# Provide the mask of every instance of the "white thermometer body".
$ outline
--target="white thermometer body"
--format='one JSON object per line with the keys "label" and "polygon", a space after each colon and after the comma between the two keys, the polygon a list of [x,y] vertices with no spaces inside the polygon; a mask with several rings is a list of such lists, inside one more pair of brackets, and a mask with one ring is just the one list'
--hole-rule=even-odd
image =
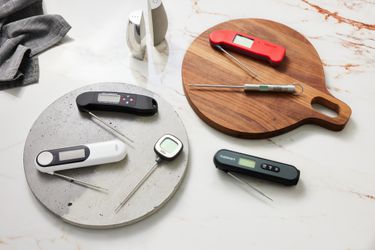
{"label": "white thermometer body", "polygon": [[69,147],[47,150],[45,150],[39,153],[36,158],[36,165],[38,170],[45,173],[52,173],[56,171],[86,167],[108,163],[117,162],[125,158],[126,156],[125,144],[119,140],[112,140],[110,141],[100,142]]}

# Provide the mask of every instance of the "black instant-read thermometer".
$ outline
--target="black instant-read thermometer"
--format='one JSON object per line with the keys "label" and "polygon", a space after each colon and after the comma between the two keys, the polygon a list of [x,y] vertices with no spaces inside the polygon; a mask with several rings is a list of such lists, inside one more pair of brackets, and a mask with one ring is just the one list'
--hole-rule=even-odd
{"label": "black instant-read thermometer", "polygon": [[136,94],[116,92],[94,91],[96,92],[85,92],[79,95],[76,100],[77,105],[80,110],[85,111],[87,110],[92,111],[103,111],[120,112],[146,116],[150,115],[154,115],[158,110],[158,106],[156,100],[148,96]]}
{"label": "black instant-read thermometer", "polygon": [[222,149],[217,152],[214,157],[214,162],[216,167],[226,172],[235,172],[279,183],[290,186],[291,185],[296,185],[298,182],[300,174],[300,171],[296,168],[294,166],[257,157],[228,150]]}
{"label": "black instant-read thermometer", "polygon": [[214,159],[214,163],[217,168],[224,171],[237,180],[250,186],[250,187],[269,199],[272,200],[272,199],[248,183],[242,180],[232,173],[239,173],[274,182],[283,184],[288,186],[297,184],[299,179],[300,173],[298,169],[291,165],[273,161],[245,154],[224,149],[221,149],[215,154]]}
{"label": "black instant-read thermometer", "polygon": [[152,167],[133,189],[124,199],[118,206],[115,210],[116,213],[120,211],[120,210],[130,199],[143,184],[157,168],[159,163],[163,160],[170,161],[174,159],[179,155],[183,148],[183,143],[176,137],[170,134],[166,134],[157,141],[154,146],[154,151],[157,155],[157,158],[155,159],[155,163]]}
{"label": "black instant-read thermometer", "polygon": [[106,111],[128,113],[137,115],[148,116],[154,115],[158,110],[158,105],[156,100],[148,96],[141,95],[137,94],[117,92],[99,91],[91,91],[89,92],[85,92],[79,95],[76,99],[76,103],[79,110],[87,113],[99,121],[108,128],[133,143],[134,141],[116,129],[111,126],[94,114],[93,115],[92,111]]}

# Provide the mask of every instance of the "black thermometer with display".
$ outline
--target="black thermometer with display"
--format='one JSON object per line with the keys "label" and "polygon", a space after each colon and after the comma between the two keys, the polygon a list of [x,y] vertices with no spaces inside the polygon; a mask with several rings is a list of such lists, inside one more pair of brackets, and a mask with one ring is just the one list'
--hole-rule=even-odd
{"label": "black thermometer with display", "polygon": [[76,103],[79,110],[87,113],[99,121],[108,128],[117,134],[121,136],[132,143],[135,142],[117,129],[108,124],[100,118],[91,111],[106,111],[128,113],[137,115],[148,116],[154,115],[158,110],[158,105],[156,100],[148,96],[141,95],[137,94],[118,92],[96,91],[92,91],[88,92],[85,92],[79,95],[76,99]]}
{"label": "black thermometer with display", "polygon": [[155,99],[148,96],[136,94],[128,93],[115,92],[97,91],[93,91],[89,92],[85,92],[79,95],[76,100],[77,105],[80,110],[85,111],[87,110],[92,111],[103,111],[120,112],[146,116],[150,115],[154,115],[158,110],[158,105]]}
{"label": "black thermometer with display", "polygon": [[226,172],[235,172],[274,182],[283,184],[288,186],[297,184],[299,179],[300,173],[298,169],[291,165],[274,161],[261,158],[224,149],[217,151],[214,157],[214,162],[216,167]]}
{"label": "black thermometer with display", "polygon": [[183,148],[183,143],[176,137],[170,134],[166,134],[157,141],[154,146],[154,152],[156,153],[157,157],[154,164],[151,168],[146,174],[138,183],[133,189],[116,208],[115,211],[117,214],[121,209],[130,199],[157,168],[159,163],[163,160],[170,161],[174,160],[181,152]]}
{"label": "black thermometer with display", "polygon": [[283,184],[288,186],[297,184],[299,179],[300,173],[298,169],[291,165],[278,162],[261,158],[224,149],[217,151],[214,157],[214,163],[217,168],[225,172],[232,177],[238,181],[242,183],[247,185],[265,197],[271,200],[272,199],[256,188],[232,173],[239,173],[250,176],[274,182]]}

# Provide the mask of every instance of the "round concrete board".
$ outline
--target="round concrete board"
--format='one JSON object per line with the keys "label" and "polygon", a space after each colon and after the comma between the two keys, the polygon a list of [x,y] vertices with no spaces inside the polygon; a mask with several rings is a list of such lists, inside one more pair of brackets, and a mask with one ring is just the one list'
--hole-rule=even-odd
{"label": "round concrete board", "polygon": [[[53,213],[70,223],[78,226],[90,228],[112,228],[130,224],[143,219],[160,209],[173,195],[181,183],[186,171],[188,160],[188,139],[183,123],[173,108],[163,99],[157,95],[141,87],[123,83],[98,83],[75,90],[63,96],[46,108],[34,123],[30,131],[25,144],[23,161],[25,173],[28,184],[36,198]],[[153,116],[143,117],[130,114],[107,112],[95,112],[96,115],[134,140],[134,145],[126,144],[127,150],[127,157],[120,162],[98,166],[63,171],[62,174],[107,188],[109,193],[101,192],[83,187],[54,176],[37,171],[35,159],[39,152],[45,150],[96,142],[111,140],[117,137],[97,121],[86,114],[79,111],[75,102],[77,95],[87,91],[101,91],[99,90],[133,93],[150,96],[157,100],[159,109],[158,113]],[[156,141],[167,132],[179,138],[184,144],[183,152],[174,160],[170,162],[161,162],[156,170],[122,209],[117,213],[113,212],[117,206],[154,164],[156,157],[153,148]]]}

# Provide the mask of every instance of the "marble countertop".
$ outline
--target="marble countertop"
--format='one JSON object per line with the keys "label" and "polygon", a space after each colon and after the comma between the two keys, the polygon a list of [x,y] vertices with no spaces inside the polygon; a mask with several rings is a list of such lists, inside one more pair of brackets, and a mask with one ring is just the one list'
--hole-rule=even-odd
{"label": "marble countertop", "polygon": [[[375,77],[375,4],[374,0],[283,0],[225,1],[203,0],[163,1],[170,21],[165,44],[157,50],[149,46],[146,60],[142,62],[132,59],[126,45],[125,34],[128,14],[137,9],[146,7],[145,1],[45,0],[45,12],[61,14],[71,25],[72,29],[62,43],[40,55],[40,80],[38,84],[0,92],[1,135],[0,146],[0,249],[166,249],[354,249],[375,249],[375,165],[371,162],[375,146],[375,87],[372,82]],[[125,82],[139,85],[159,94],[172,104],[184,122],[189,138],[191,154],[189,168],[183,184],[169,203],[154,215],[134,225],[112,230],[91,230],[79,228],[65,223],[45,209],[33,196],[27,185],[23,169],[23,148],[28,132],[34,121],[47,106],[62,95],[77,88],[96,82]],[[324,64],[327,87],[333,95],[351,106],[353,113],[344,131],[334,132],[312,125],[305,125],[289,133],[266,140],[244,140],[222,134],[201,121],[190,107],[184,95],[181,82],[181,66],[185,51],[196,36],[211,26],[227,20],[246,17],[263,18],[283,23],[305,35],[316,48]],[[296,165],[301,171],[301,178],[297,187],[287,188],[254,179],[248,180],[275,200],[271,203],[264,201],[252,193],[244,191],[228,176],[215,169],[211,157],[219,148],[227,148]]]}

